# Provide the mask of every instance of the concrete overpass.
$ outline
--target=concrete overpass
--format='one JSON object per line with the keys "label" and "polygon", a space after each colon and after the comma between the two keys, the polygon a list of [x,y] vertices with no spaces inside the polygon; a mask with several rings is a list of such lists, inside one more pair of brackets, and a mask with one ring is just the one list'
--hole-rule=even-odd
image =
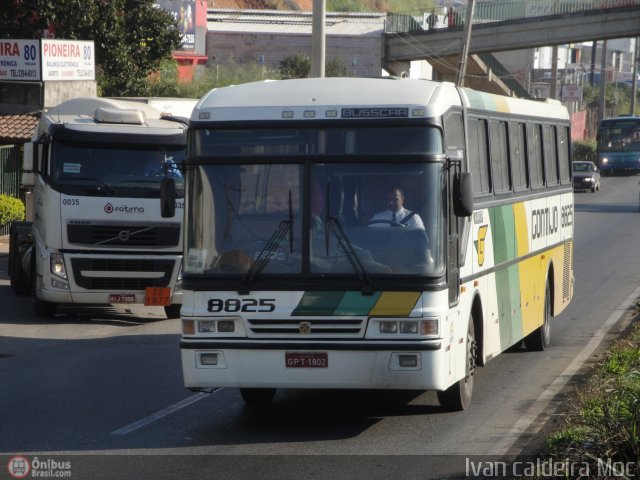
{"label": "concrete overpass", "polygon": [[[547,46],[562,45],[587,41],[635,37],[640,36],[640,5],[626,7],[591,10],[568,14],[553,15],[487,23],[474,24],[469,49],[470,57],[467,68],[467,74],[474,77],[491,76],[492,70],[477,54]],[[398,73],[407,69],[408,62],[414,60],[427,60],[439,71],[456,72],[462,39],[462,26],[424,31],[420,30],[398,33],[386,33],[384,65],[391,72]],[[510,94],[509,89],[499,85],[492,79],[488,78],[482,85],[468,85],[477,88],[497,93]]]}

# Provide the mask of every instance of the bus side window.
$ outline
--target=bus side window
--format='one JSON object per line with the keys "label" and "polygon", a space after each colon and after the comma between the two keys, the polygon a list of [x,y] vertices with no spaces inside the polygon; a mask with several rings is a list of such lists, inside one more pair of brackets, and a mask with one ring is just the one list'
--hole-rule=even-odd
{"label": "bus side window", "polygon": [[472,174],[475,195],[482,195],[490,193],[489,162],[487,151],[487,137],[486,120],[477,118],[469,118],[468,123],[469,149],[468,153],[469,169]]}
{"label": "bus side window", "polygon": [[515,191],[521,191],[527,189],[529,185],[528,180],[525,153],[525,143],[524,124],[515,122],[511,122],[509,126],[509,148],[510,160],[513,182]]}
{"label": "bus side window", "polygon": [[558,155],[560,178],[561,183],[569,183],[571,180],[570,149],[570,145],[568,131],[568,127],[564,126],[560,126],[557,128],[558,140]]}
{"label": "bus side window", "polygon": [[529,172],[532,188],[540,187],[544,185],[544,174],[542,164],[542,151],[540,127],[542,127],[538,124],[527,124],[527,155],[529,167]]}
{"label": "bus side window", "polygon": [[557,150],[556,145],[556,138],[554,128],[552,125],[543,125],[542,129],[543,137],[543,146],[545,170],[546,184],[550,186],[558,184]]}

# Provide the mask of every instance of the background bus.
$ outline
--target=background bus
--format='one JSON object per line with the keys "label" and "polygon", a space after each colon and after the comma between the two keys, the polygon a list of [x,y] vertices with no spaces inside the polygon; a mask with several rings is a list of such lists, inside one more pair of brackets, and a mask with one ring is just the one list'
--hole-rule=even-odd
{"label": "background bus", "polygon": [[[453,410],[466,409],[471,399],[476,367],[524,341],[530,350],[544,350],[550,341],[550,318],[563,310],[573,295],[573,195],[570,166],[569,115],[558,102],[525,101],[457,88],[452,84],[418,80],[324,78],[255,83],[213,90],[198,103],[191,118],[186,165],[185,248],[181,352],[185,386],[194,390],[237,386],[248,403],[270,402],[277,388],[359,388],[435,390],[443,407]],[[406,210],[393,220],[392,213],[400,195]]]}
{"label": "background bus", "polygon": [[598,163],[602,173],[606,175],[615,171],[622,171],[626,170],[635,172],[640,170],[640,117],[636,116],[621,116],[616,118],[606,119],[602,121],[599,127],[597,139]]}

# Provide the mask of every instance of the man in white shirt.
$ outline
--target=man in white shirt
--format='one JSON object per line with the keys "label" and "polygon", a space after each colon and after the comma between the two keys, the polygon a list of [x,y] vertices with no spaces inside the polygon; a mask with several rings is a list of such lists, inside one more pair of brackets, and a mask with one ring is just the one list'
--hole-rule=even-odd
{"label": "man in white shirt", "polygon": [[423,223],[419,215],[403,207],[404,201],[404,195],[401,189],[395,188],[388,192],[387,197],[387,202],[389,209],[378,213],[373,216],[369,222],[369,226],[376,227],[404,227],[424,229]]}

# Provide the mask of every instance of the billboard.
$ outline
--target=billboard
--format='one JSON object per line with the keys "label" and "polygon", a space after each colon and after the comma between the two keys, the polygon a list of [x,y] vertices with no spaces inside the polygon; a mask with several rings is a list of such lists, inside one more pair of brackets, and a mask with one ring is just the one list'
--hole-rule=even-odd
{"label": "billboard", "polygon": [[95,80],[95,50],[93,41],[41,39],[8,39],[0,41],[0,80],[22,81]]}
{"label": "billboard", "polygon": [[177,23],[178,29],[182,36],[182,50],[195,50],[196,12],[196,0],[155,0],[157,5],[167,11],[173,16]]}

